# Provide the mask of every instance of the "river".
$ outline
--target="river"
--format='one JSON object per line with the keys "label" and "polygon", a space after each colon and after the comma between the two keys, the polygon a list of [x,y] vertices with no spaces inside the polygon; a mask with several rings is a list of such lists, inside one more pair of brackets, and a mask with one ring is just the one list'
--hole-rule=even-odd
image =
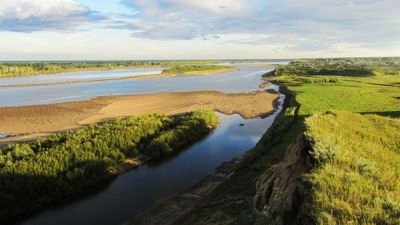
{"label": "river", "polygon": [[[240,71],[236,71],[206,76],[189,76],[135,80],[118,80],[89,83],[41,86],[15,87],[0,88],[0,106],[14,106],[44,104],[85,100],[91,99],[96,96],[125,95],[132,94],[146,94],[166,92],[189,91],[197,91],[214,90],[231,93],[246,92],[257,90],[260,83],[260,75],[273,69],[272,67],[256,67],[240,66]],[[0,85],[14,83],[20,83],[25,81],[27,83],[45,83],[52,77],[53,82],[64,82],[64,79],[53,78],[59,75],[41,75],[32,81],[33,78],[28,77],[0,79]],[[96,72],[76,72],[73,79],[87,79],[89,73],[94,77],[90,79],[98,79]],[[144,72],[141,69],[123,70],[126,77],[128,75],[127,71],[134,73],[140,70],[142,76]],[[114,69],[109,71],[100,71],[100,77],[111,77],[114,75],[109,75],[105,76],[104,73],[113,73]],[[147,74],[154,74],[154,70],[147,70]],[[8,79],[14,79],[12,82]],[[66,75],[60,74],[64,77]]]}
{"label": "river", "polygon": [[[158,199],[187,190],[202,178],[212,173],[217,166],[223,162],[242,155],[254,146],[265,132],[271,125],[281,108],[276,111],[266,118],[244,119],[238,115],[226,115],[218,113],[220,123],[215,130],[203,139],[177,154],[156,163],[147,163],[118,176],[76,197],[42,210],[19,222],[18,225],[51,225],[55,224],[66,225],[80,224],[89,225],[123,225],[147,208],[152,206]],[[240,71],[208,76],[179,77],[158,79],[102,82],[98,83],[50,86],[7,88],[0,88],[1,105],[16,105],[50,103],[66,101],[87,99],[100,95],[108,95],[163,92],[172,91],[217,90],[228,92],[246,92],[259,90],[260,79],[262,74],[272,69],[267,67],[250,67],[242,66]],[[14,96],[14,102],[3,98],[8,93],[4,89],[14,93],[21,92],[20,99]],[[283,101],[284,96],[281,96],[279,102]],[[277,89],[272,84],[271,89]],[[57,96],[67,97],[61,99]]]}

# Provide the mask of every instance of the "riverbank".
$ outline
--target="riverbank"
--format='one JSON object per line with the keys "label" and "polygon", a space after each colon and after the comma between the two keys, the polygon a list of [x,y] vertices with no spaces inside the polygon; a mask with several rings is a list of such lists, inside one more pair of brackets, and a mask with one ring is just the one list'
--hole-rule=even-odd
{"label": "riverbank", "polygon": [[258,142],[256,146],[248,151],[243,157],[233,159],[223,163],[215,169],[215,173],[204,178],[187,190],[178,194],[161,199],[153,206],[134,218],[128,223],[131,225],[144,225],[159,224],[160,220],[164,225],[199,224],[236,224],[254,224],[252,199],[255,194],[255,180],[266,170],[282,160],[287,146],[294,141],[296,136],[302,129],[301,122],[295,117],[285,115],[289,112],[298,108],[293,95],[284,88],[279,91],[287,96],[282,104],[282,109],[269,129]]}
{"label": "riverbank", "polygon": [[151,113],[160,113],[169,115],[178,114],[204,108],[210,108],[225,114],[239,114],[245,118],[252,118],[269,115],[274,109],[274,102],[279,95],[265,92],[258,92],[243,94],[226,94],[214,91],[205,91],[203,92],[190,92],[121,96],[98,97],[87,101],[70,102],[54,104],[10,107],[1,107],[0,110],[0,130],[1,134],[23,134],[19,136],[0,139],[0,143],[5,143],[17,141],[29,140],[48,135],[55,132],[66,130],[75,129],[83,126],[101,121],[134,115],[141,115]]}
{"label": "riverbank", "polygon": [[[109,70],[126,69],[152,68],[161,68],[164,66],[160,65],[131,65],[129,66],[113,66],[99,67],[95,67],[67,68],[59,68],[55,70],[49,70],[29,71],[25,71],[21,68],[22,72],[17,72],[1,73],[0,71],[0,78],[21,77],[28,76],[45,75],[61,73],[77,72],[90,71],[105,71]],[[17,65],[16,67],[15,67],[9,70],[19,70]],[[0,62],[0,67],[4,64],[4,62]],[[40,64],[38,61],[36,64]],[[52,64],[56,64],[58,63],[54,63]]]}

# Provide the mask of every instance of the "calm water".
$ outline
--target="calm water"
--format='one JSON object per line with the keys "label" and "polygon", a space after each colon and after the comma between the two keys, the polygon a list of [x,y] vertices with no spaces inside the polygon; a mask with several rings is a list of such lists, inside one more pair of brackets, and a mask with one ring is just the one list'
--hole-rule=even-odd
{"label": "calm water", "polygon": [[[131,220],[136,215],[154,204],[157,199],[181,192],[189,188],[202,178],[212,173],[217,166],[223,162],[243,154],[254,146],[263,134],[270,126],[281,108],[272,115],[263,119],[259,118],[246,120],[237,115],[228,116],[218,113],[220,123],[216,129],[204,139],[174,156],[157,163],[149,163],[129,171],[102,185],[98,185],[95,189],[65,203],[44,210],[19,223],[19,225],[51,225],[55,224],[68,225],[82,224],[87,225],[121,225]],[[48,103],[89,99],[96,96],[179,91],[208,90],[217,90],[225,92],[246,92],[257,90],[260,83],[260,76],[273,68],[248,67],[242,65],[240,71],[208,76],[181,77],[158,79],[123,81],[111,81],[98,83],[16,88],[0,88],[0,106],[22,105]],[[277,89],[273,85],[271,89]],[[279,99],[283,101],[283,95]]]}
{"label": "calm water", "polygon": [[[0,88],[0,106],[9,106],[28,105],[53,103],[82,100],[87,100],[96,96],[135,94],[143,94],[167,92],[211,90],[216,90],[226,92],[246,92],[258,89],[261,75],[273,69],[266,67],[250,67],[240,66],[240,71],[231,72],[215,75],[201,76],[176,77],[139,80],[125,80],[89,83],[49,86],[23,87],[5,88]],[[106,73],[113,73],[113,71],[100,71]],[[1,84],[4,79],[0,79]],[[55,77],[59,75],[51,75]]]}
{"label": "calm water", "polygon": [[[91,225],[122,225],[129,221],[138,214],[155,203],[157,199],[181,192],[189,188],[206,175],[211,174],[218,165],[236,156],[241,155],[254,146],[266,130],[272,123],[277,113],[264,119],[252,119],[246,120],[237,115],[230,116],[219,114],[220,124],[209,136],[173,157],[156,164],[147,164],[123,174],[94,192],[87,194],[87,196],[76,199],[66,204],[48,209],[24,221],[19,225],[74,225],[78,224]],[[241,122],[245,126],[240,126]]]}
{"label": "calm water", "polygon": [[119,69],[115,70],[93,71],[72,72],[53,74],[40,75],[21,77],[16,77],[6,78],[0,79],[0,84],[3,85],[30,84],[49,83],[64,82],[85,81],[96,80],[100,80],[120,78],[143,75],[154,74],[158,74],[162,72],[162,68],[139,68],[137,69]]}

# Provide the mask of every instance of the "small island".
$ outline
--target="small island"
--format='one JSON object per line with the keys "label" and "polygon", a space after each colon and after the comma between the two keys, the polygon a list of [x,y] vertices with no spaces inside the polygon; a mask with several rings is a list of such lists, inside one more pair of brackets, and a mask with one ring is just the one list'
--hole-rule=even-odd
{"label": "small island", "polygon": [[239,70],[239,68],[235,66],[215,65],[203,65],[199,64],[197,65],[177,65],[163,70],[161,74],[168,74],[189,75],[204,75],[220,73],[226,72],[235,71]]}

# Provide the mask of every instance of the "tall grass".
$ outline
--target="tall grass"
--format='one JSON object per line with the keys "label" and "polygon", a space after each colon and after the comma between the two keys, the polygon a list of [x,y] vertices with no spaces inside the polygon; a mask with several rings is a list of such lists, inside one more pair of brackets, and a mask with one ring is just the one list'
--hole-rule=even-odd
{"label": "tall grass", "polygon": [[306,119],[307,130],[306,134],[313,146],[312,157],[314,164],[314,169],[311,173],[304,176],[304,181],[311,186],[312,200],[308,205],[307,210],[318,224],[400,224],[400,119],[396,119],[372,115],[361,115],[349,112],[335,111],[324,115],[316,115]]}

